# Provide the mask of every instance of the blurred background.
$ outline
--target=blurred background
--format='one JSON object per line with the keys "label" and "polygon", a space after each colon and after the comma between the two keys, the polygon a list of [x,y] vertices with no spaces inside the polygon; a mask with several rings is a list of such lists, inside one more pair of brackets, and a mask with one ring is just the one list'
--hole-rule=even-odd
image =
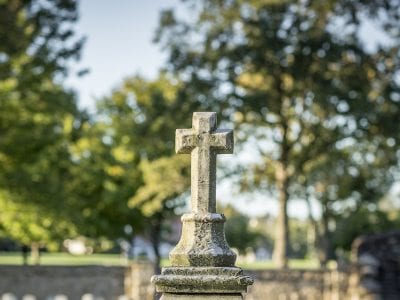
{"label": "blurred background", "polygon": [[145,260],[168,266],[168,253],[180,238],[180,214],[190,210],[190,157],[174,154],[175,128],[191,128],[191,117],[193,111],[217,111],[220,127],[235,129],[235,155],[218,156],[218,209],[227,216],[226,235],[229,244],[239,254],[238,265],[248,268],[316,268],[349,263],[352,241],[363,235],[400,229],[399,173],[400,105],[400,2],[395,0],[363,1],[334,0],[320,1],[231,0],[177,1],[1,0],[0,9],[0,264],[58,264],[62,265],[93,264],[125,265],[132,261]]}

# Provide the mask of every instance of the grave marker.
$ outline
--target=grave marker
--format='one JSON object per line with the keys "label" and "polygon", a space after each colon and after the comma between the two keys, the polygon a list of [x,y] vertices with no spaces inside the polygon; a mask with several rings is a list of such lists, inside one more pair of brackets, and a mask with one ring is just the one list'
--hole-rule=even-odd
{"label": "grave marker", "polygon": [[252,284],[253,280],[248,276],[243,275],[243,271],[239,268],[234,266],[236,257],[233,251],[228,246],[225,238],[223,225],[226,218],[221,214],[216,213],[216,162],[217,154],[233,153],[233,130],[216,130],[217,121],[215,112],[194,112],[192,129],[176,129],[176,153],[181,154],[191,154],[191,198],[192,212],[182,216],[182,235],[178,245],[170,252],[171,267],[163,268],[161,275],[153,276],[152,281],[156,286],[157,291],[163,293],[162,300],[187,299],[228,299],[232,300],[243,299],[242,293],[247,291],[247,286]]}

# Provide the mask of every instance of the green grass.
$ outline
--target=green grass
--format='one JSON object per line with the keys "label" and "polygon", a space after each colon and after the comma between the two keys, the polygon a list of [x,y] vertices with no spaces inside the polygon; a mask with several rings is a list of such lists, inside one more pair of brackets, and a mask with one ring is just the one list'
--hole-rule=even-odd
{"label": "green grass", "polygon": [[[40,261],[40,265],[122,265],[127,264],[119,256],[118,254],[97,254],[77,256],[66,253],[42,253]],[[22,265],[22,257],[21,253],[15,252],[0,252],[0,265]],[[28,256],[28,264],[31,264],[30,258]]]}
{"label": "green grass", "polygon": [[[121,259],[118,254],[97,254],[77,256],[66,253],[42,253],[40,264],[45,265],[110,265],[114,266],[119,265],[126,265],[126,261]],[[0,265],[22,265],[22,258],[21,253],[15,252],[0,252]],[[306,259],[295,259],[293,260],[289,260],[289,267],[296,269],[318,269],[318,261]],[[255,270],[270,269],[274,269],[273,261],[259,261],[261,262],[247,263],[238,263],[237,265],[242,268]],[[171,265],[170,264],[168,259],[164,259],[160,262],[163,267]],[[31,264],[30,259],[27,264]]]}
{"label": "green grass", "polygon": [[[303,259],[292,259],[290,260],[289,261],[289,268],[296,269],[315,269],[319,268],[319,263],[317,260]],[[242,264],[238,263],[238,266],[245,269],[259,270],[266,269],[274,269],[275,267],[272,261],[270,260],[268,261],[263,261],[251,263],[244,263]]]}
{"label": "green grass", "polygon": [[[305,259],[292,259],[290,260],[289,261],[289,268],[298,269],[315,269],[319,268],[319,263],[317,260]],[[271,259],[266,261],[260,261],[252,263],[237,263],[237,266],[240,267],[244,269],[259,270],[268,269],[273,269],[275,268],[273,263]],[[164,259],[160,262],[163,267],[171,265],[170,264],[168,259]]]}

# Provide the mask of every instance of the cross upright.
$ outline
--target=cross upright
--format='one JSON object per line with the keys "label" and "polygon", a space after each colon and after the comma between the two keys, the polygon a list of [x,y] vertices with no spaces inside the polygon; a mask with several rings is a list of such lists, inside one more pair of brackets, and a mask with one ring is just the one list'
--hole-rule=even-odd
{"label": "cross upright", "polygon": [[233,153],[233,130],[216,129],[217,121],[216,112],[195,112],[193,116],[191,129],[176,129],[176,153],[183,154],[191,154],[191,203],[193,212],[203,214],[216,212],[216,158],[217,154],[222,154]]}

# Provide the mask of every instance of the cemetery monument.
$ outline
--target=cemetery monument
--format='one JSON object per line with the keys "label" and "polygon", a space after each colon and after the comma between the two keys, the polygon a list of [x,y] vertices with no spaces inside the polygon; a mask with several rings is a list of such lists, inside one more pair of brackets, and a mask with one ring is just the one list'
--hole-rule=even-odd
{"label": "cemetery monument", "polygon": [[152,277],[152,281],[156,287],[156,291],[163,293],[161,300],[190,299],[223,299],[236,300],[243,299],[242,293],[247,292],[247,287],[253,283],[253,279],[243,274],[243,270],[235,266],[236,255],[229,247],[225,239],[224,228],[225,216],[216,212],[216,162],[217,154],[224,154],[233,153],[233,130],[216,129],[217,121],[216,112],[194,112],[191,129],[176,129],[176,153],[181,154],[191,154],[191,213],[182,215],[182,233],[180,241],[170,254],[171,267],[163,268],[161,274]]}

